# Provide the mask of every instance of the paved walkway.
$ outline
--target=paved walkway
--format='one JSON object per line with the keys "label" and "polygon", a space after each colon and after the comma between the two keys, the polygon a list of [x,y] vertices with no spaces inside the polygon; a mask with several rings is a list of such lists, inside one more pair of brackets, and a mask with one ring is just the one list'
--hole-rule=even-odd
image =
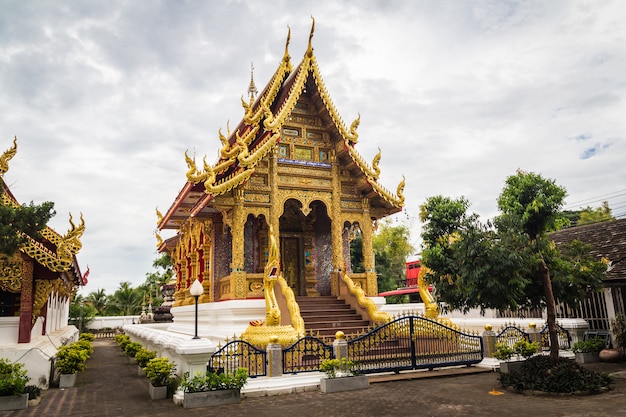
{"label": "paved walkway", "polygon": [[[493,389],[500,390],[497,373],[491,372],[371,383],[370,388],[365,390],[330,394],[313,391],[277,396],[244,398],[240,404],[219,406],[211,408],[185,409],[174,404],[171,399],[155,401],[150,400],[147,390],[147,378],[137,376],[137,366],[131,364],[112,340],[95,340],[94,345],[95,351],[87,364],[87,370],[79,375],[76,387],[68,389],[51,389],[45,392],[39,405],[20,411],[0,412],[0,416],[84,417],[136,416],[169,417],[173,415],[196,416],[216,415],[223,416],[295,416],[299,417],[320,416],[435,416],[439,417],[456,416],[488,416],[597,417],[626,416],[626,378],[617,378],[612,391],[591,396],[527,396],[506,391],[501,395],[490,395]],[[618,364],[594,363],[593,368],[610,372],[626,372],[626,361]]]}

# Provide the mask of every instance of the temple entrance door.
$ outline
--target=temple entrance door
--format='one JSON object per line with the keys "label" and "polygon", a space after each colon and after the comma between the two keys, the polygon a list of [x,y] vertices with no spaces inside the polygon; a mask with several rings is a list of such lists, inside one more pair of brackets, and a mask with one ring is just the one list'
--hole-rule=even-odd
{"label": "temple entrance door", "polygon": [[280,238],[281,255],[283,276],[288,284],[293,290],[295,295],[300,296],[306,295],[306,283],[304,275],[304,267],[303,250],[302,237],[289,234],[283,234]]}

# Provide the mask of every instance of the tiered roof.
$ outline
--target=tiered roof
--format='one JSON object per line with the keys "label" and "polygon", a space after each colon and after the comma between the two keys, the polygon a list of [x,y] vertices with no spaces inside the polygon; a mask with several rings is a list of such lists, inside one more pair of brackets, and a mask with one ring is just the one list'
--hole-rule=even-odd
{"label": "tiered roof", "polygon": [[280,142],[282,128],[288,120],[302,95],[311,92],[320,105],[324,125],[331,129],[334,142],[342,141],[342,146],[335,146],[337,157],[358,179],[359,192],[371,201],[372,206],[384,208],[387,214],[400,211],[404,203],[404,178],[399,184],[395,195],[378,183],[380,150],[370,166],[355,149],[358,138],[357,128],[360,121],[360,116],[347,127],[339,115],[324,84],[311,43],[314,31],[314,21],[306,53],[297,67],[293,70],[288,50],[290,35],[289,31],[283,57],[270,81],[256,98],[252,93],[248,102],[241,100],[245,113],[243,118],[234,130],[225,136],[219,131],[219,138],[222,144],[217,162],[212,165],[208,164],[205,157],[202,169],[198,169],[194,160],[185,154],[188,167],[186,184],[164,217],[159,214],[159,228],[177,228],[184,219],[211,210],[208,206],[213,198],[226,193],[241,185],[254,174],[256,166]]}

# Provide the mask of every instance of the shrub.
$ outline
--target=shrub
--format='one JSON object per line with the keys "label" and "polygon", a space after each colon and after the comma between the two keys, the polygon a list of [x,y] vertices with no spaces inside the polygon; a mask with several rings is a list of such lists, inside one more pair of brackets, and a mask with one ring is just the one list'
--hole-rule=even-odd
{"label": "shrub", "polygon": [[81,333],[79,337],[79,340],[86,340],[91,342],[95,340],[95,335],[92,333]]}
{"label": "shrub", "polygon": [[123,351],[125,350],[125,348],[126,344],[130,343],[130,337],[127,335],[123,334],[119,334],[115,336],[115,340]]}
{"label": "shrub", "polygon": [[23,369],[23,364],[19,363],[11,363],[8,359],[0,358],[0,396],[11,396],[23,394],[25,387],[29,380],[26,370]]}
{"label": "shrub", "polygon": [[60,374],[73,374],[84,371],[86,361],[89,357],[88,351],[78,346],[73,345],[61,346],[58,351],[56,357],[55,365]]}
{"label": "shrub", "polygon": [[584,353],[599,352],[606,347],[606,340],[600,338],[592,337],[587,340],[583,341],[579,341],[574,344],[572,350],[576,353]]}
{"label": "shrub", "polygon": [[142,349],[142,345],[140,343],[136,342],[130,342],[126,344],[125,345],[124,350],[127,355],[131,357],[135,357],[136,353],[141,349]]}
{"label": "shrub", "polygon": [[525,339],[519,339],[512,347],[504,342],[500,342],[496,343],[496,350],[493,356],[497,359],[501,360],[506,361],[510,359],[516,354],[521,356],[527,359],[539,351],[539,344],[536,342],[529,342]]}
{"label": "shrub", "polygon": [[137,351],[135,355],[135,359],[136,359],[138,364],[141,368],[145,368],[148,362],[152,359],[156,358],[156,351],[146,350],[148,349],[142,348]]}
{"label": "shrub", "polygon": [[235,372],[231,373],[226,372],[218,373],[208,371],[203,375],[200,373],[195,374],[192,378],[187,371],[185,374],[183,380],[180,385],[185,393],[191,393],[218,390],[237,389],[241,389],[245,384],[248,378],[248,372],[246,368],[238,368]]}
{"label": "shrub", "polygon": [[29,395],[29,400],[35,399],[41,396],[41,390],[38,386],[30,385],[26,385],[24,388],[24,393],[28,393]]}
{"label": "shrub", "polygon": [[334,378],[338,376],[347,376],[352,375],[352,369],[355,363],[351,361],[344,357],[340,359],[327,359],[323,361],[320,365],[320,370],[325,373],[330,378]]}
{"label": "shrub", "polygon": [[573,393],[577,392],[596,393],[610,385],[612,378],[606,373],[587,370],[571,360],[563,358],[559,358],[555,366],[550,366],[550,356],[539,355],[531,358],[521,365],[520,371],[500,375],[501,386],[509,386],[518,391],[524,391],[529,390],[558,393]]}
{"label": "shrub", "polygon": [[72,343],[70,346],[80,349],[87,353],[87,358],[89,358],[90,357],[94,350],[90,341],[86,340],[79,340],[79,341]]}
{"label": "shrub", "polygon": [[176,367],[176,363],[170,362],[168,358],[154,358],[149,361],[144,369],[146,373],[146,376],[150,379],[152,386],[165,386],[169,384],[173,378],[174,372]]}

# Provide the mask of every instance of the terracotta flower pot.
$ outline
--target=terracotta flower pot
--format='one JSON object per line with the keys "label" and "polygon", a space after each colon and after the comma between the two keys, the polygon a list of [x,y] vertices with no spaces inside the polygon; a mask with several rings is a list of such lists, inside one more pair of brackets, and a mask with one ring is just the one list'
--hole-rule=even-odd
{"label": "terracotta flower pot", "polygon": [[620,350],[618,349],[605,349],[601,351],[600,350],[599,356],[601,361],[606,362],[617,362],[621,361],[621,359],[622,355]]}

